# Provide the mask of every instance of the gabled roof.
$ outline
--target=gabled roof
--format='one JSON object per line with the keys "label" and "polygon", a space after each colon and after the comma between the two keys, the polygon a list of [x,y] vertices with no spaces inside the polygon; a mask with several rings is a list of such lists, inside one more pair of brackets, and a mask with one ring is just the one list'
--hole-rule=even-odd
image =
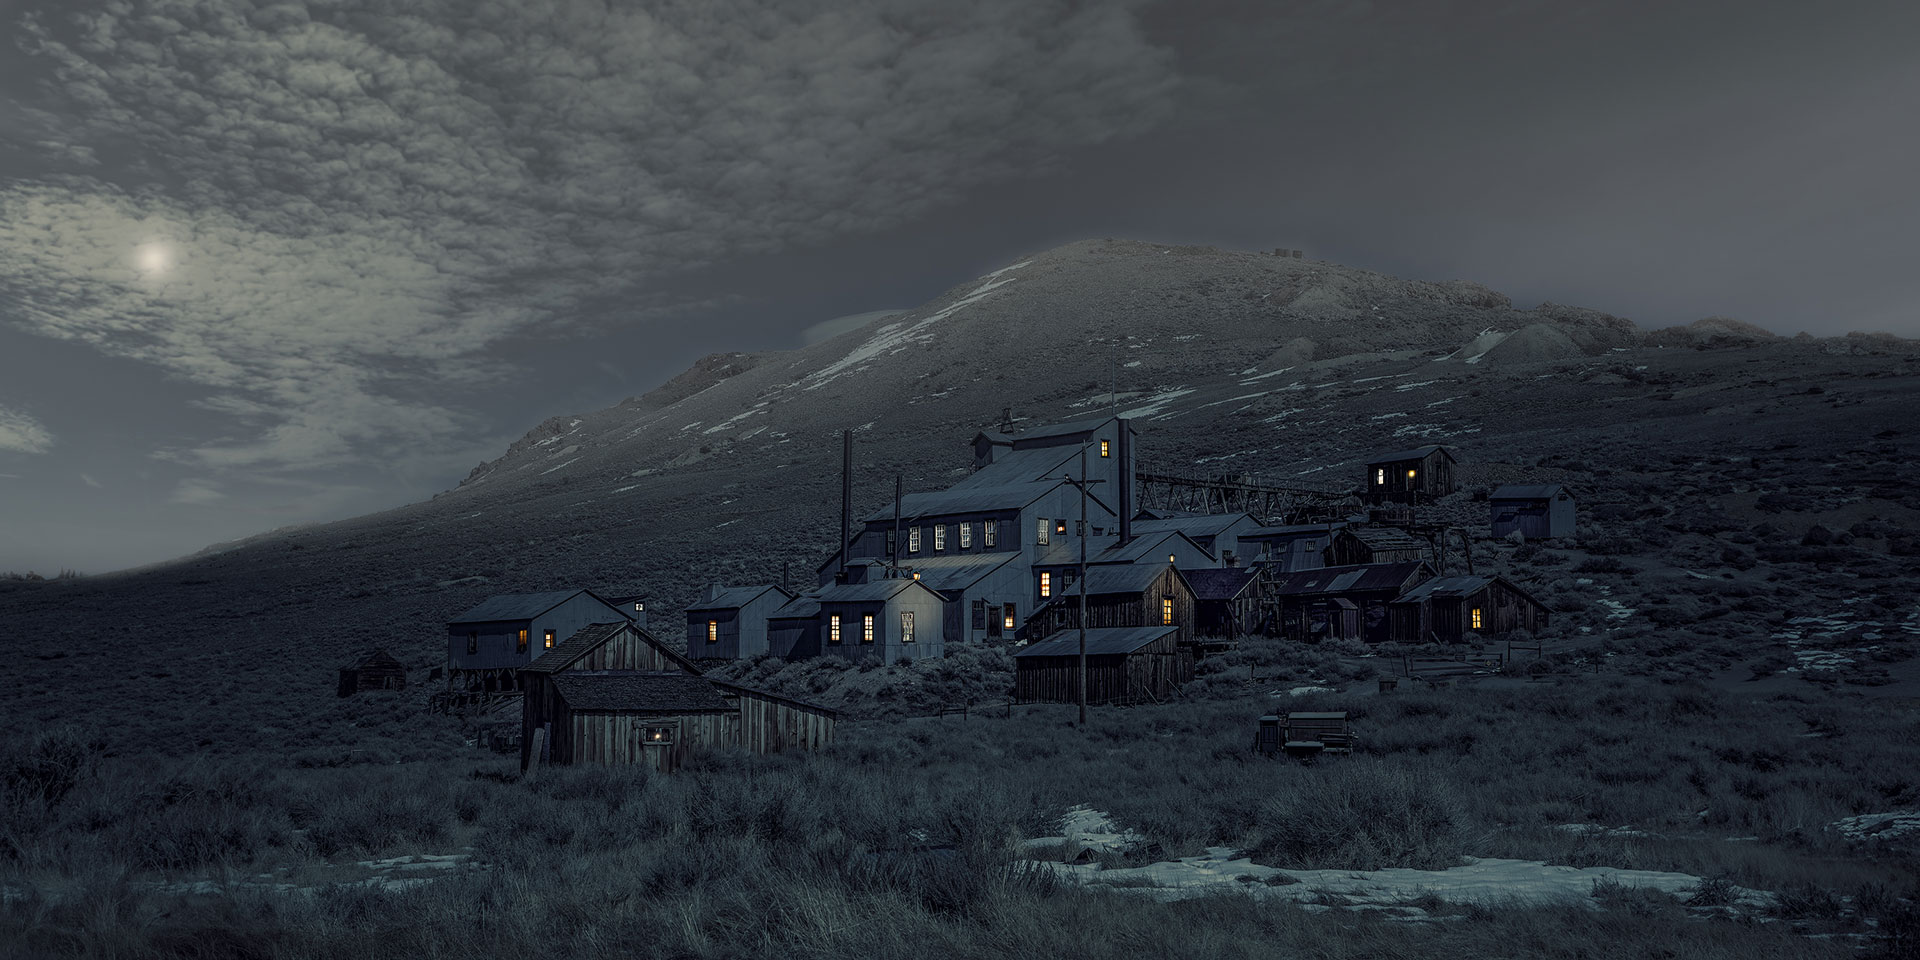
{"label": "gabled roof", "polygon": [[823,713],[837,719],[838,711],[822,705],[774,694],[767,691],[713,678],[708,678],[713,686],[724,693],[744,694],[764,699],[798,706]]}
{"label": "gabled roof", "polygon": [[794,598],[769,615],[768,620],[803,618],[808,619],[818,616],[820,609],[820,602],[816,592]]}
{"label": "gabled roof", "polygon": [[815,595],[819,603],[855,602],[884,602],[892,599],[901,593],[916,588],[932,592],[931,588],[919,581],[907,578],[877,580],[858,584],[833,584],[820,588]]}
{"label": "gabled roof", "polygon": [[1186,534],[1190,537],[1215,536],[1244,521],[1257,523],[1249,514],[1217,514],[1145,520],[1136,519],[1131,523],[1132,532],[1137,536],[1150,533],[1178,531]]}
{"label": "gabled roof", "polygon": [[1496,582],[1533,603],[1539,603],[1527,591],[1503,577],[1495,575],[1459,576],[1435,578],[1424,582],[1412,588],[1396,599],[1393,603],[1407,603],[1436,598],[1443,599],[1461,599],[1486,588]]}
{"label": "gabled roof", "polygon": [[1541,500],[1552,499],[1564,491],[1570,494],[1562,484],[1545,484],[1517,485],[1511,484],[1498,487],[1489,495],[1489,499],[1494,501],[1511,500]]}
{"label": "gabled roof", "polygon": [[1270,540],[1307,538],[1315,536],[1325,536],[1344,528],[1344,522],[1337,521],[1331,524],[1326,523],[1276,526],[1265,526],[1253,531],[1239,534],[1241,540]]}
{"label": "gabled roof", "polygon": [[[1172,566],[1164,561],[1157,564],[1148,563],[1089,566],[1085,582],[1086,593],[1092,594],[1140,593],[1148,588]],[[1078,593],[1077,585],[1062,587],[1058,592],[1060,597],[1070,597]]]}
{"label": "gabled roof", "polygon": [[598,672],[592,673],[563,673],[554,677],[555,689],[568,706],[577,711],[612,711],[666,714],[728,712],[732,710],[712,683],[702,676],[673,672]]}
{"label": "gabled roof", "polygon": [[1370,548],[1379,550],[1426,549],[1427,543],[1401,530],[1381,527],[1351,527],[1341,531],[1361,541]]}
{"label": "gabled roof", "polygon": [[1431,444],[1409,449],[1380,454],[1369,459],[1367,466],[1423,459],[1436,451],[1442,452],[1450,460],[1458,462],[1449,446],[1438,444]]}
{"label": "gabled roof", "polygon": [[920,582],[937,591],[963,590],[1020,556],[1016,550],[999,552],[937,556],[913,559],[907,562],[912,572],[919,575]]}
{"label": "gabled roof", "polygon": [[1230,600],[1238,597],[1247,591],[1257,578],[1258,571],[1251,568],[1202,568],[1181,571],[1194,592],[1196,600]]}
{"label": "gabled roof", "polygon": [[1124,544],[1117,544],[1088,559],[1090,564],[1134,564],[1158,556],[1165,556],[1169,547],[1177,547],[1176,541],[1182,542],[1205,557],[1213,558],[1214,554],[1180,531],[1165,531],[1138,536]]}
{"label": "gabled roof", "polygon": [[684,656],[663,644],[632,622],[623,620],[617,623],[596,623],[587,625],[543,654],[522,670],[526,672],[554,674],[561,673],[588,653],[624,631],[632,632],[667,658],[692,674],[700,674],[699,668]]}
{"label": "gabled roof", "polygon": [[1023,441],[1085,435],[1118,418],[1113,416],[1107,416],[1017,429],[1013,433],[983,432],[975,436],[985,436],[997,442],[1009,440],[1017,443]]}
{"label": "gabled roof", "polygon": [[534,619],[582,592],[601,600],[589,591],[581,589],[536,593],[499,595],[488,598],[447,622],[453,624]]}
{"label": "gabled roof", "polygon": [[1270,596],[1295,596],[1397,589],[1418,572],[1431,573],[1431,567],[1423,561],[1405,561],[1395,563],[1350,565],[1292,572],[1280,574],[1268,583],[1266,592]]}
{"label": "gabled roof", "polygon": [[403,664],[384,649],[377,649],[365,652],[350,662],[343,665],[342,669],[364,669],[368,668],[405,669]]}
{"label": "gabled roof", "polygon": [[[1089,656],[1131,653],[1178,631],[1176,626],[1150,626],[1144,627],[1091,628],[1086,631],[1086,651]],[[1015,651],[1013,655],[1016,659],[1032,657],[1077,656],[1079,652],[1079,632],[1077,628],[1068,628],[1055,633],[1047,638]]]}
{"label": "gabled roof", "polygon": [[780,587],[772,585],[757,585],[726,588],[722,590],[715,599],[700,601],[687,607],[686,612],[732,609],[744,607],[769,591],[777,592],[782,603],[791,600],[793,595]]}

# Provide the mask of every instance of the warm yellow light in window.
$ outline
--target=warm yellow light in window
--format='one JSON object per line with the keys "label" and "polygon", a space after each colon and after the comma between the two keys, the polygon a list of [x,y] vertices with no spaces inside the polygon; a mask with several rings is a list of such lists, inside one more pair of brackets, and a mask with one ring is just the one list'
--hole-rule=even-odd
{"label": "warm yellow light in window", "polygon": [[1376,469],[1376,476],[1375,481],[1376,485],[1384,486],[1385,482],[1385,472],[1384,468]]}
{"label": "warm yellow light in window", "polygon": [[1015,629],[1015,617],[1011,614],[1009,614],[1004,617],[1004,629]]}
{"label": "warm yellow light in window", "polygon": [[1050,597],[1052,584],[1051,577],[1051,573],[1042,571],[1039,575],[1039,593],[1042,598]]}
{"label": "warm yellow light in window", "polygon": [[862,632],[862,642],[870,644],[874,642],[875,638],[874,625],[874,617],[871,613],[863,615]]}
{"label": "warm yellow light in window", "polygon": [[717,620],[709,620],[707,623],[707,643],[711,644],[717,643],[718,639]]}
{"label": "warm yellow light in window", "polygon": [[1174,605],[1172,599],[1163,599],[1162,604],[1163,625],[1173,625],[1174,621]]}
{"label": "warm yellow light in window", "polygon": [[554,647],[555,643],[555,630],[544,630],[543,639],[543,645],[544,649],[550,649]]}
{"label": "warm yellow light in window", "polygon": [[1413,469],[1409,469],[1407,472],[1408,479],[1413,479],[1416,475],[1417,471]]}
{"label": "warm yellow light in window", "polygon": [[841,629],[841,619],[839,614],[830,615],[830,626],[829,642],[833,644],[839,644],[842,642]]}
{"label": "warm yellow light in window", "polygon": [[1099,455],[1104,458],[1109,457],[1109,441],[1104,439],[1100,440]]}
{"label": "warm yellow light in window", "polygon": [[1471,621],[1472,629],[1477,630],[1482,629],[1483,623],[1482,608],[1471,608]]}

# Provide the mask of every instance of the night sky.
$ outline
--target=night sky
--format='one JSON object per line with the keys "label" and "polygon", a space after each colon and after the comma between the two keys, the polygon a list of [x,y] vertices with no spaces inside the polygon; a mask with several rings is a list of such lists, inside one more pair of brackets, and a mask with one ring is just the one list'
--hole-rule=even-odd
{"label": "night sky", "polygon": [[449,487],[538,421],[644,393],[703,353],[797,346],[808,327],[843,315],[911,306],[1025,253],[1088,236],[1306,249],[1309,255],[1419,279],[1474,279],[1515,297],[1592,306],[1656,327],[1725,314],[1786,334],[1879,330],[1919,336],[1920,5],[1786,2],[1625,3],[1051,2],[1047,0],[291,1],[0,0],[0,571],[125,568],[264,530],[394,506]]}

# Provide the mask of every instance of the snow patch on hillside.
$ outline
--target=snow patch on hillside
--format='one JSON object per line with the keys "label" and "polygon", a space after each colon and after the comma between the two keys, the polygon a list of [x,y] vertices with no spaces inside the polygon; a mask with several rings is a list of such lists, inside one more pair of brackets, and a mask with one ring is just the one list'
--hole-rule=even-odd
{"label": "snow patch on hillside", "polygon": [[804,377],[799,384],[806,390],[815,390],[850,372],[856,372],[879,358],[932,340],[934,332],[928,328],[964,308],[980,301],[1016,278],[1001,275],[1031,264],[1030,260],[1002,268],[988,275],[980,286],[951,304],[918,321],[889,323],[879,328],[875,335],[841,359]]}
{"label": "snow patch on hillside", "polygon": [[1118,416],[1126,418],[1142,418],[1161,413],[1172,401],[1195,392],[1193,389],[1177,388],[1166,390],[1150,398],[1147,403],[1118,414]]}

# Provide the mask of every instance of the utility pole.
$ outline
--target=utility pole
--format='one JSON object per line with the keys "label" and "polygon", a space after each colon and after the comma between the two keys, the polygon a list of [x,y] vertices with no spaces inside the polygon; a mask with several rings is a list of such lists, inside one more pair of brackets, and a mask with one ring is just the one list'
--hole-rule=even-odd
{"label": "utility pole", "polygon": [[1087,446],[1095,440],[1089,440],[1081,445],[1079,453],[1080,476],[1065,475],[1062,479],[1075,485],[1080,495],[1079,552],[1077,579],[1078,583],[1079,636],[1078,673],[1078,698],[1080,723],[1084,726],[1086,719],[1087,697],[1087,596],[1086,589],[1087,569],[1086,548],[1088,533],[1086,511],[1087,485],[1106,481],[1087,479],[1086,464]]}

